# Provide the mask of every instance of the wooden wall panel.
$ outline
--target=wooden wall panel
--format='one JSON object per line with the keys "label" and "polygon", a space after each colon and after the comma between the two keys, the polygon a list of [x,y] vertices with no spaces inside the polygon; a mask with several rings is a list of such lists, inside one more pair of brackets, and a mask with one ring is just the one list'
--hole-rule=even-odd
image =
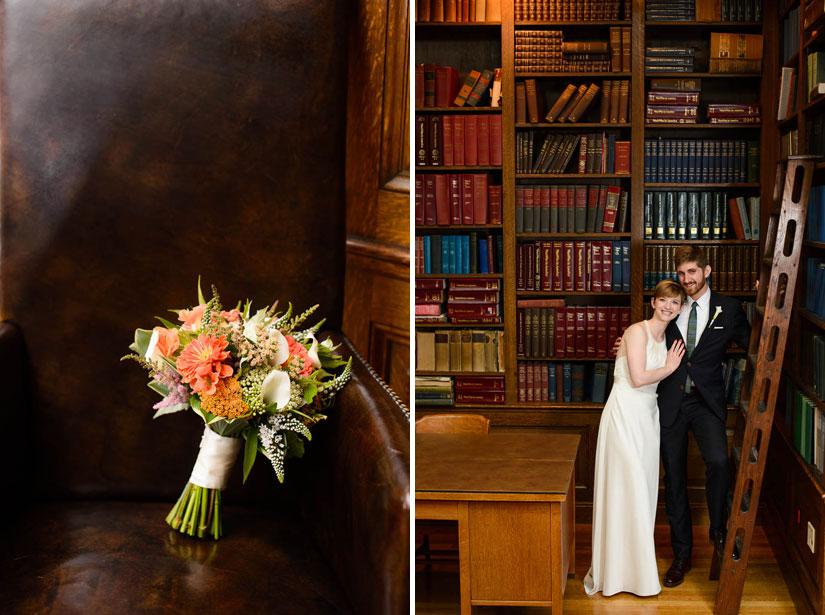
{"label": "wooden wall panel", "polygon": [[347,104],[347,159],[346,163],[347,237],[347,255],[345,287],[344,331],[382,377],[405,402],[409,404],[409,268],[410,264],[409,74],[409,0],[359,0],[350,27],[349,82]]}

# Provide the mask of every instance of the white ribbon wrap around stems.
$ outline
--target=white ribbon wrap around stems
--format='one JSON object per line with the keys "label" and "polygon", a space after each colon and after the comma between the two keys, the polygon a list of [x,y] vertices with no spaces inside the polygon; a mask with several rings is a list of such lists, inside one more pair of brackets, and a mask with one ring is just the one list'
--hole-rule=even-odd
{"label": "white ribbon wrap around stems", "polygon": [[199,454],[189,480],[192,484],[211,489],[225,489],[227,485],[229,476],[241,449],[242,442],[241,438],[224,437],[205,427],[201,441]]}

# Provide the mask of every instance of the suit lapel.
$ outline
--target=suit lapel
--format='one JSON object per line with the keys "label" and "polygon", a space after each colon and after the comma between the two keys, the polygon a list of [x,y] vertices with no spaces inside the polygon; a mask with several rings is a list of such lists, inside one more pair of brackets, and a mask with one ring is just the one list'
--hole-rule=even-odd
{"label": "suit lapel", "polygon": [[708,305],[709,308],[708,315],[705,327],[699,340],[694,349],[692,356],[694,356],[699,349],[703,346],[708,336],[711,335],[711,323],[717,308],[720,304],[716,302],[717,296],[713,291],[710,291],[710,299]]}

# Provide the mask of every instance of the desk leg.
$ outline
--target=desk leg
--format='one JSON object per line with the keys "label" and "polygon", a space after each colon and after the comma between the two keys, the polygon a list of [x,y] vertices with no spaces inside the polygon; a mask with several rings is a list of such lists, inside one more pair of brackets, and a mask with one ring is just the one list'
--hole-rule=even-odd
{"label": "desk leg", "polygon": [[458,502],[458,528],[460,583],[460,611],[461,615],[471,615],[470,592],[471,576],[469,552],[469,523],[468,502]]}

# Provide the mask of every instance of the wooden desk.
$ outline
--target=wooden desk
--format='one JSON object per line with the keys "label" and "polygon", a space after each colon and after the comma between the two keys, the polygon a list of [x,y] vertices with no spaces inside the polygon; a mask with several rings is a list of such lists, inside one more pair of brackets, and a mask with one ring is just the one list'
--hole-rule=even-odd
{"label": "wooden desk", "polygon": [[416,434],[415,518],[421,520],[458,520],[459,542],[461,615],[470,615],[472,605],[551,606],[553,613],[562,613],[562,599],[568,572],[574,569],[575,538],[574,464],[580,439],[578,435],[546,434],[493,434],[486,435]]}

